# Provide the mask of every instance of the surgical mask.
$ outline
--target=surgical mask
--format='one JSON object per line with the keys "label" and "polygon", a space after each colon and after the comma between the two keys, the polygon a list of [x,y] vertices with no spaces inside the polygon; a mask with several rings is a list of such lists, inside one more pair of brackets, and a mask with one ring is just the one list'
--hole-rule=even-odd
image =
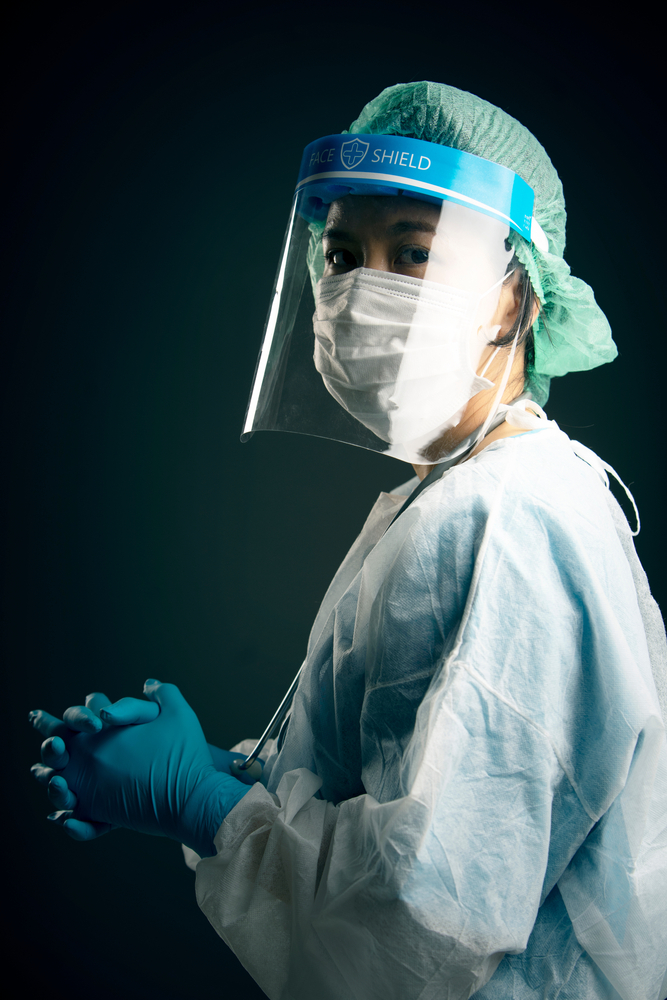
{"label": "surgical mask", "polygon": [[327,389],[342,407],[384,442],[401,446],[409,461],[424,461],[423,449],[459,423],[468,401],[480,391],[493,388],[495,383],[476,373],[482,350],[501,328],[485,326],[493,313],[498,296],[482,301],[507,278],[506,274],[482,295],[422,279],[362,268],[347,273],[321,279],[316,290],[316,310],[313,322],[315,337],[314,361]]}

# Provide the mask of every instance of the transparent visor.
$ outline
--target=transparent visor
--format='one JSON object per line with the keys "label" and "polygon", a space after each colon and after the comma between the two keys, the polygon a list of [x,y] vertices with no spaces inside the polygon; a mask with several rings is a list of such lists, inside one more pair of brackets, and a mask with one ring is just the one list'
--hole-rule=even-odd
{"label": "transparent visor", "polygon": [[241,440],[258,430],[275,430],[312,435],[358,446],[415,464],[435,464],[449,459],[485,420],[506,377],[513,350],[497,348],[493,342],[511,328],[514,297],[508,223],[454,201],[421,198],[403,194],[345,194],[324,206],[315,222],[306,185],[294,199]]}

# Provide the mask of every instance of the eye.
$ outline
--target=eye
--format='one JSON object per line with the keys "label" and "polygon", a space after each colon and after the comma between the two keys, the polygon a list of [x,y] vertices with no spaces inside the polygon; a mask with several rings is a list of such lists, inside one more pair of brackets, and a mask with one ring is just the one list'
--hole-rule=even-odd
{"label": "eye", "polygon": [[341,249],[334,249],[326,252],[325,256],[328,264],[331,268],[341,270],[349,270],[357,267],[357,263],[355,257],[350,251]]}
{"label": "eye", "polygon": [[396,259],[396,264],[406,267],[419,267],[425,265],[429,259],[429,251],[421,247],[411,247],[403,247]]}

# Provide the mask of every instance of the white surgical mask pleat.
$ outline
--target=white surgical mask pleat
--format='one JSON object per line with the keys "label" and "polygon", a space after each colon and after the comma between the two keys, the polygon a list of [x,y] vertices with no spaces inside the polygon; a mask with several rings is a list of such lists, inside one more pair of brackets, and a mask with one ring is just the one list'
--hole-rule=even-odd
{"label": "white surgical mask pleat", "polygon": [[[389,444],[405,444],[432,434],[431,441],[458,422],[465,404],[479,391],[493,387],[493,383],[474,372],[469,357],[472,322],[481,296],[430,281],[358,268],[346,274],[322,279],[317,287],[316,310],[313,322],[315,337],[315,363],[329,392],[349,413]],[[504,274],[493,288],[506,279]],[[420,461],[420,453],[410,460]]]}

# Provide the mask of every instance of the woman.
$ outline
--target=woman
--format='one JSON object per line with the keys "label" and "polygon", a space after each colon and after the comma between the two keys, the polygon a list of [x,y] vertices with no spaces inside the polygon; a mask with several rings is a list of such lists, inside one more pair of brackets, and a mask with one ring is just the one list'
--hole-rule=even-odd
{"label": "woman", "polygon": [[63,724],[37,712],[32,721],[48,738],[37,770],[71,835],[83,840],[119,825],[181,839],[197,875],[197,901],[269,997],[638,997],[662,1000],[667,990],[667,751],[664,728],[666,659],[664,629],[636,556],[627,522],[607,489],[605,465],[545,417],[549,377],[611,361],[616,354],[607,323],[587,286],[571,276],[563,259],[565,214],[560,182],[541,145],[515,120],[480,99],[441,84],[423,83],[391,87],[366,107],[348,134],[318,140],[306,149],[244,430],[280,429],[331,437],[412,463],[417,477],[379,498],[324,598],[313,628],[290,714],[256,784],[248,785],[232,754],[207,746],[196,717],[174,686],[148,681],[145,701],[126,699],[110,707],[102,695],[67,711]]}

